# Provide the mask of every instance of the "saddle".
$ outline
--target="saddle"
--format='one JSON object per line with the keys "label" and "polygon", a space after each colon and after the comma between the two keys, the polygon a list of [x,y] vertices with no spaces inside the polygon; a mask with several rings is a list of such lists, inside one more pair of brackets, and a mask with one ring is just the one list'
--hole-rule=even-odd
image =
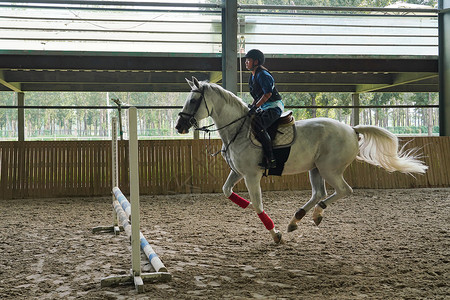
{"label": "saddle", "polygon": [[[292,111],[285,111],[279,118],[279,119],[270,126],[267,131],[272,141],[273,147],[274,149],[278,148],[282,148],[290,146],[294,142],[295,138],[295,130],[294,125],[295,121]],[[253,144],[260,147],[261,145],[260,141],[257,138],[258,135],[254,133],[257,131],[258,126],[253,118],[251,127],[252,129],[251,139]]]}

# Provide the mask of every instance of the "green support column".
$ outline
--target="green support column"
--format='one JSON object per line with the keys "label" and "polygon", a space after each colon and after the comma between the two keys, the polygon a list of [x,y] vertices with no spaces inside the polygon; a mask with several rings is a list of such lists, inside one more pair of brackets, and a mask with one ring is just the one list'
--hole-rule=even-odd
{"label": "green support column", "polygon": [[[353,108],[352,110],[351,121],[351,125],[354,126],[359,125],[359,115],[360,111],[359,108]],[[359,106],[360,104],[359,98],[359,94],[357,93],[353,94],[352,95],[352,105],[355,106]]]}
{"label": "green support column", "polygon": [[222,10],[222,86],[226,89],[236,94],[237,92],[237,69],[238,71],[237,64],[237,0],[222,0],[223,7]]}
{"label": "green support column", "polygon": [[24,107],[23,109],[24,103],[24,93],[22,92],[16,92],[17,105],[19,106],[18,111],[18,141],[24,141],[25,139],[25,132],[24,111]]}
{"label": "green support column", "polygon": [[450,136],[450,0],[439,0],[438,7],[440,11],[438,24],[439,28],[439,118],[440,136]]}

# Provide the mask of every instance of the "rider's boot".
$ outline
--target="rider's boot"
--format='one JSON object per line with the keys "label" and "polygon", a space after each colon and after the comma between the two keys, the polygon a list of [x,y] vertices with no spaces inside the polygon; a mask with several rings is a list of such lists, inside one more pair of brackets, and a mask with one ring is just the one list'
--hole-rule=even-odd
{"label": "rider's boot", "polygon": [[259,138],[262,144],[263,150],[267,159],[267,165],[263,163],[263,162],[259,164],[261,167],[271,169],[276,168],[276,160],[273,153],[273,148],[271,139],[269,135],[266,130],[261,130],[260,135],[259,133]]}

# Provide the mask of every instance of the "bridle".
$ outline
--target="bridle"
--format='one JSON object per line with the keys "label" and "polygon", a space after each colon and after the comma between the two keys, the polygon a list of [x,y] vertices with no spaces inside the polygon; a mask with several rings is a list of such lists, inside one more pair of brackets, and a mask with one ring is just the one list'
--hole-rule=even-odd
{"label": "bridle", "polygon": [[227,127],[243,119],[244,119],[239,128],[234,136],[226,146],[224,151],[222,150],[210,155],[215,157],[218,153],[222,152],[226,153],[229,147],[235,140],[241,131],[246,120],[245,119],[250,116],[247,114],[221,127],[212,130],[208,128],[215,124],[206,125],[208,126],[199,127],[195,116],[199,109],[202,102],[204,102],[208,114],[207,117],[211,117],[211,113],[207,104],[206,100],[204,96],[204,89],[202,90],[191,90],[191,92],[196,92],[201,94],[200,98],[199,98],[193,113],[189,113],[181,112],[178,114],[181,118],[185,120],[196,130],[205,132],[205,134],[210,134],[211,132],[218,131]]}
{"label": "bridle", "polygon": [[190,125],[196,129],[194,130],[199,130],[198,122],[195,117],[199,109],[202,102],[204,102],[208,114],[207,117],[210,117],[211,114],[206,101],[204,97],[204,89],[200,91],[198,90],[191,90],[191,92],[196,92],[201,94],[200,98],[198,99],[197,100],[196,106],[193,112],[193,113],[188,114],[190,113],[181,112],[178,114],[181,118],[185,119],[188,123]]}

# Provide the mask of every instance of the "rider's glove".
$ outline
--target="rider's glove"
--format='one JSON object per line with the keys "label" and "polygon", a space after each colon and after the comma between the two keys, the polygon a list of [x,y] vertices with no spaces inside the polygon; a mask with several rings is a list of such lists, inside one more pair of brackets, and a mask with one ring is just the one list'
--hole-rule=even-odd
{"label": "rider's glove", "polygon": [[257,109],[256,105],[249,104],[251,105],[248,106],[250,110],[249,109],[248,115],[250,116],[254,116],[252,115],[256,114],[258,107]]}

